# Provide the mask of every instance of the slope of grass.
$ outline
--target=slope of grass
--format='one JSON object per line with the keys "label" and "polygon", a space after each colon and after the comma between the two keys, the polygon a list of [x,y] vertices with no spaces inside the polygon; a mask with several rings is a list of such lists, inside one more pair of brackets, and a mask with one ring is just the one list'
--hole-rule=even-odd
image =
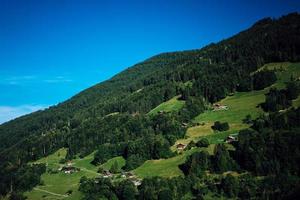
{"label": "slope of grass", "polygon": [[212,155],[213,154],[215,145],[211,144],[206,148],[193,148],[189,150],[184,151],[180,154],[176,156],[167,159],[151,160],[146,161],[144,164],[132,171],[138,176],[143,178],[156,176],[167,177],[172,177],[179,176],[183,175],[182,171],[180,170],[178,166],[183,163],[184,163],[187,157],[195,152],[198,152],[204,150],[208,151],[208,153]]}
{"label": "slope of grass", "polygon": [[[67,149],[63,148],[50,155],[44,158],[41,158],[33,163],[45,163],[47,166],[47,172],[42,175],[41,178],[43,184],[36,187],[31,191],[25,193],[29,200],[52,199],[50,200],[59,199],[70,199],[75,200],[80,199],[81,195],[79,191],[78,192],[79,181],[82,176],[90,177],[94,177],[98,175],[96,171],[97,171],[97,167],[89,163],[93,158],[94,153],[91,154],[83,158],[77,158],[71,161],[73,164],[73,166],[80,168],[80,171],[75,173],[70,174],[66,174],[62,172],[53,173],[49,173],[49,170],[55,170],[64,165],[58,162],[62,159],[66,157]],[[66,192],[72,189],[72,194],[68,196]]]}
{"label": "slope of grass", "polygon": [[95,152],[92,153],[87,156],[83,158],[81,158],[73,159],[72,162],[74,166],[79,168],[84,169],[91,170],[96,172],[97,171],[97,167],[91,164],[91,162],[94,158],[94,156]]}
{"label": "slope of grass", "polygon": [[294,107],[297,107],[297,109],[300,105],[300,96],[296,99],[292,101],[294,102],[292,102]]}
{"label": "slope of grass", "polygon": [[[201,137],[205,137],[209,139],[213,143],[217,143],[228,136],[228,135],[239,131],[240,130],[248,127],[248,125],[242,123],[242,121],[249,113],[252,117],[254,119],[263,113],[262,109],[257,106],[265,101],[265,95],[271,87],[276,87],[280,89],[284,88],[286,83],[293,77],[295,78],[300,77],[300,63],[294,63],[284,62],[282,63],[270,63],[265,65],[256,71],[267,70],[274,70],[277,77],[277,81],[272,86],[268,87],[263,90],[246,92],[236,92],[233,96],[229,96],[217,103],[219,103],[228,106],[228,110],[215,111],[209,110],[201,114],[194,119],[194,122],[203,122],[206,124],[203,126],[199,126],[193,127],[188,129],[186,136],[189,137],[185,140],[179,141],[185,143],[190,141]],[[210,127],[215,121],[228,122],[230,126],[230,130],[225,132],[214,134]],[[300,106],[300,97],[293,101],[294,106]]]}
{"label": "slope of grass", "polygon": [[242,92],[238,92],[236,93],[232,96],[227,97],[219,102],[220,103],[224,105],[227,105],[229,109],[227,110],[214,111],[210,110],[203,113],[198,116],[194,119],[195,122],[199,122],[212,123],[216,121],[227,122],[231,124],[232,123],[237,124],[241,124],[243,119],[249,114],[254,118],[256,118],[259,114],[263,112],[260,108],[257,107],[259,104],[264,102],[265,100],[265,94],[267,90],[258,90],[260,91]]}
{"label": "slope of grass", "polygon": [[252,76],[253,74],[264,70],[270,70],[281,71],[285,71],[289,68],[292,63],[288,62],[276,62],[278,63],[274,62],[276,63],[268,63],[258,69],[253,73],[252,72]]}
{"label": "slope of grass", "polygon": [[[97,172],[99,166],[95,166],[90,163],[94,157],[94,152],[87,156],[83,158],[76,158],[71,161],[74,167],[80,168],[80,171],[75,173],[70,174],[66,174],[62,172],[53,173],[49,173],[48,170],[55,170],[64,165],[59,163],[60,160],[64,158],[67,152],[67,149],[63,148],[56,152],[46,157],[39,159],[33,163],[45,163],[47,166],[47,172],[42,175],[41,178],[43,184],[36,187],[31,191],[25,193],[29,200],[33,200],[48,199],[52,200],[57,199],[71,199],[77,200],[81,198],[81,195],[78,189],[80,178],[84,176],[91,178],[99,175]],[[120,169],[122,167],[125,165],[125,158],[121,157],[116,157],[109,160],[101,166],[105,169],[110,169],[112,164],[117,161]],[[74,191],[67,197],[66,192],[70,190]]]}
{"label": "slope of grass", "polygon": [[156,114],[161,111],[167,112],[178,111],[184,106],[185,102],[186,101],[178,100],[179,96],[176,96],[171,99],[167,101],[162,103],[153,109],[147,114],[151,114],[150,115]]}
{"label": "slope of grass", "polygon": [[[213,144],[222,143],[227,136],[236,134],[241,130],[249,127],[249,125],[243,123],[242,121],[249,113],[252,117],[254,119],[264,112],[258,105],[265,101],[265,94],[269,91],[270,87],[284,88],[287,81],[289,81],[291,76],[296,77],[300,77],[300,63],[271,63],[264,66],[259,70],[267,69],[276,71],[277,78],[277,82],[271,86],[263,90],[246,92],[236,92],[233,96],[229,96],[220,101],[219,104],[227,105],[229,109],[217,111],[209,110],[197,116],[193,121],[196,123],[204,123],[204,125],[200,125],[188,128],[185,138],[177,141],[171,148],[174,152],[176,149],[176,144],[180,143],[187,144],[192,140],[196,141],[202,138],[207,138],[212,145],[210,145],[210,152],[213,152]],[[134,171],[139,175],[143,177],[156,175],[169,177],[181,175],[181,171],[178,169],[178,165],[184,162],[186,156],[191,154],[190,150],[183,154],[170,159],[154,160],[148,161]],[[219,132],[214,132],[211,127],[215,121],[228,122],[230,127],[229,131]],[[300,96],[292,102],[294,106],[300,106]]]}
{"label": "slope of grass", "polygon": [[[261,108],[256,106],[265,101],[265,93],[269,90],[265,89],[265,90],[246,92],[236,92],[233,96],[229,96],[219,102],[220,103],[228,106],[229,110],[223,110],[217,111],[209,110],[202,113],[196,117],[193,121],[196,122],[203,123],[205,124],[188,128],[185,138],[178,140],[171,150],[175,150],[176,144],[180,143],[187,144],[192,140],[196,141],[200,138],[207,137],[211,143],[219,143],[223,141],[228,135],[235,133],[242,129],[248,128],[250,126],[241,122],[249,113],[254,120],[258,116],[263,112]],[[215,121],[228,122],[230,127],[231,128],[227,131],[219,133],[214,133],[211,127]]]}
{"label": "slope of grass", "polygon": [[[236,93],[232,96],[227,97],[219,102],[229,107],[229,110],[217,111],[207,111],[201,114],[194,119],[194,122],[204,122],[204,125],[195,126],[188,129],[186,134],[186,138],[178,140],[175,145],[171,146],[172,150],[176,150],[176,144],[180,143],[187,144],[192,140],[197,140],[201,138],[206,137],[209,141],[212,144],[222,143],[227,136],[231,134],[236,134],[240,130],[250,126],[242,123],[242,119],[248,114],[251,114],[253,118],[257,117],[259,114],[263,112],[257,105],[265,101],[265,94],[267,90],[262,90],[260,91],[242,92]],[[193,153],[196,149],[191,149],[193,150],[186,151],[181,155],[168,159],[152,160],[147,161],[141,166],[134,171],[137,175],[142,177],[157,176],[170,177],[182,175],[182,173],[178,167],[178,165],[184,162],[187,156]],[[211,127],[215,121],[229,122],[230,129],[227,131],[215,133],[211,128]],[[210,145],[210,152],[212,152],[214,146]]]}
{"label": "slope of grass", "polygon": [[270,63],[266,64],[262,67],[258,69],[255,73],[259,71],[266,70],[271,70],[275,71],[277,77],[277,81],[276,82],[272,87],[276,87],[279,89],[281,89],[285,87],[285,83],[291,80],[291,77],[295,78],[299,78],[300,76],[300,63],[281,62],[277,63]]}
{"label": "slope of grass", "polygon": [[132,171],[138,176],[143,178],[156,176],[167,177],[171,177],[183,175],[182,171],[178,168],[179,165],[185,162],[186,157],[197,151],[200,151],[200,148],[193,148],[195,149],[188,150],[177,156],[166,159],[152,160],[150,160],[146,161],[143,165]]}
{"label": "slope of grass", "polygon": [[66,148],[62,148],[56,151],[56,152],[45,157],[41,158],[38,160],[32,163],[46,163],[50,164],[59,163],[60,160],[65,158],[65,157],[67,153],[67,149]]}
{"label": "slope of grass", "polygon": [[105,163],[101,165],[102,168],[108,170],[110,169],[112,165],[116,162],[118,163],[118,165],[119,171],[124,165],[125,167],[126,161],[122,156],[118,156],[118,157],[113,158],[109,160]]}
{"label": "slope of grass", "polygon": [[[206,150],[212,155],[216,143],[222,143],[227,136],[231,134],[235,134],[240,130],[250,126],[242,123],[242,119],[244,119],[246,115],[250,114],[253,119],[264,112],[256,106],[265,101],[265,94],[269,91],[269,87],[263,90],[247,92],[238,92],[231,96],[227,97],[218,103],[228,106],[229,110],[215,111],[209,110],[196,117],[193,121],[205,123],[202,125],[191,127],[187,130],[185,138],[177,141],[176,144],[181,143],[187,144],[192,140],[196,141],[204,137],[208,139],[211,144]],[[81,172],[70,174],[58,173],[54,174],[46,173],[42,175],[43,185],[38,186],[33,190],[25,194],[29,200],[48,199],[72,199],[76,200],[81,198],[81,194],[77,191],[79,181],[82,176],[93,177],[97,176],[97,167],[91,164],[94,154],[93,153],[81,159],[79,158],[72,160],[73,165],[81,169]],[[168,177],[181,176],[183,172],[177,167],[184,162],[186,157],[197,151],[200,151],[205,148],[194,148],[176,156],[168,159],[149,160],[133,171],[137,175],[142,178],[156,176]],[[284,88],[286,82],[290,80],[291,76],[295,78],[300,76],[300,63],[271,63],[264,66],[259,70],[267,69],[271,70],[275,70],[278,80],[270,87]],[[161,111],[168,112],[177,111],[184,106],[184,101],[179,101],[177,96],[161,104],[148,113],[155,114]],[[60,166],[59,161],[66,156],[66,149],[61,149],[56,152],[35,162],[38,163],[47,163],[47,169],[58,169]],[[228,131],[214,133],[211,127],[215,121],[228,122],[230,127]],[[116,157],[101,165],[104,169],[110,169],[113,163],[117,161],[120,168],[125,165],[125,161],[123,157]],[[292,102],[294,106],[300,106],[300,96]],[[68,190],[74,191],[70,196],[66,196]],[[177,150],[174,145],[171,150]]]}
{"label": "slope of grass", "polygon": [[[29,200],[51,199],[63,199],[61,198],[75,200],[80,199],[80,192],[78,191],[79,181],[82,176],[91,177],[95,177],[95,175],[87,172],[85,171],[81,171],[76,173],[70,174],[65,174],[60,172],[55,174],[46,173],[41,176],[42,180],[44,183],[44,185],[35,187],[32,191],[24,193],[26,197],[27,196]],[[72,194],[68,196],[66,196],[67,191],[70,191],[68,190],[72,190]],[[46,196],[47,198],[44,197]]]}

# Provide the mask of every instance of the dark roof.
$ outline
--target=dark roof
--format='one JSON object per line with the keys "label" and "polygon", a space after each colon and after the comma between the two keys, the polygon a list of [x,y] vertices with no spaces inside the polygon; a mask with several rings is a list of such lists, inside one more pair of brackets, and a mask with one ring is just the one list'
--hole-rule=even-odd
{"label": "dark roof", "polygon": [[176,147],[185,147],[186,145],[180,143],[176,145],[178,146]]}

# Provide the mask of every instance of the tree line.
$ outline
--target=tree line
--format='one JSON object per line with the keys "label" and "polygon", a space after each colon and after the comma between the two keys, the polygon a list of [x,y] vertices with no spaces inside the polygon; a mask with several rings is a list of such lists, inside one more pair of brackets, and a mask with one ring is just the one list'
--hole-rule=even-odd
{"label": "tree line", "polygon": [[[296,12],[277,19],[265,19],[257,23],[249,29],[216,44],[212,44],[199,50],[188,51],[160,54],[125,70],[111,79],[96,85],[80,93],[69,100],[45,110],[36,112],[4,124],[0,126],[0,167],[4,174],[10,171],[6,167],[9,163],[14,166],[13,175],[28,162],[50,154],[63,147],[69,148],[67,158],[71,158],[77,154],[84,156],[96,149],[106,144],[116,144],[121,146],[125,143],[126,148],[122,153],[128,161],[128,169],[138,165],[145,159],[169,156],[169,152],[164,150],[178,138],[182,137],[184,132],[181,126],[182,122],[187,122],[195,116],[206,109],[205,104],[214,102],[237,90],[258,89],[271,84],[274,80],[272,72],[260,72],[250,77],[250,74],[266,63],[281,61],[300,61],[300,55],[300,16]],[[177,113],[171,113],[151,119],[147,114],[151,109],[176,95],[181,95],[182,99],[186,101],[185,106]],[[151,149],[147,152],[136,153],[140,150],[137,145],[148,141]],[[282,104],[279,95],[275,92],[270,99],[276,99],[276,104]],[[8,188],[10,184],[5,179],[1,179],[3,187]],[[157,153],[158,149],[164,153]],[[144,135],[149,138],[145,141]],[[6,189],[2,191],[10,191]]]}

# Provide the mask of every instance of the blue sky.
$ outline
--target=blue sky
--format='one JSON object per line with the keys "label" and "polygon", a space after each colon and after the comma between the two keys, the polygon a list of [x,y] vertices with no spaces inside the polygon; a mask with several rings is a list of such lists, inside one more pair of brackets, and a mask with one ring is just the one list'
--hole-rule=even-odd
{"label": "blue sky", "polygon": [[212,42],[217,42],[251,26],[256,21],[266,16],[275,17],[300,10],[300,1],[292,0],[273,0],[265,1],[251,0],[245,1],[235,0],[128,0],[81,0],[0,0],[0,123],[24,114],[56,104],[69,98],[78,92],[97,83],[107,79],[126,68],[151,56],[163,52],[183,50],[200,48]]}

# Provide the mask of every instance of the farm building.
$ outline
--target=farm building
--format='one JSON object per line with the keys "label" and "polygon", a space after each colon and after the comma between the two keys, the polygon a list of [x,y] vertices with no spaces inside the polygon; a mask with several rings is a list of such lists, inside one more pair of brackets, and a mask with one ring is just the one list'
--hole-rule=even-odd
{"label": "farm building", "polygon": [[189,125],[186,123],[182,123],[182,127],[187,127]]}
{"label": "farm building", "polygon": [[66,174],[71,174],[77,172],[81,171],[80,170],[80,169],[70,165],[66,165],[68,166],[64,166],[59,169],[61,171],[65,173]]}
{"label": "farm building", "polygon": [[113,174],[108,170],[104,170],[102,174],[104,178],[108,178],[113,176]]}
{"label": "farm building", "polygon": [[176,145],[177,150],[184,150],[185,149],[187,145],[180,143]]}
{"label": "farm building", "polygon": [[238,140],[237,139],[235,136],[229,135],[225,140],[226,143],[231,143]]}
{"label": "farm building", "polygon": [[141,185],[142,181],[141,179],[135,178],[130,178],[132,179],[128,179],[136,186],[137,186]]}
{"label": "farm building", "polygon": [[136,186],[137,186],[141,185],[142,181],[142,179],[138,178],[136,175],[131,172],[125,172],[125,174],[128,180],[129,180]]}
{"label": "farm building", "polygon": [[131,172],[125,172],[126,177],[129,178],[136,178],[136,175]]}
{"label": "farm building", "polygon": [[124,178],[126,178],[126,173],[122,171],[121,173],[121,177]]}
{"label": "farm building", "polygon": [[219,103],[215,103],[217,104],[213,104],[213,111],[228,110],[228,106],[227,105],[223,105]]}

